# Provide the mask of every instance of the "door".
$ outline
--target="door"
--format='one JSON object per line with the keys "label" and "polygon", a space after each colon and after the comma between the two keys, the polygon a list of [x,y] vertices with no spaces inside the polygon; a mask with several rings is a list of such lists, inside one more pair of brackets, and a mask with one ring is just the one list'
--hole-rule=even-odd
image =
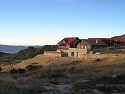
{"label": "door", "polygon": [[77,53],[77,58],[78,56],[78,51]]}

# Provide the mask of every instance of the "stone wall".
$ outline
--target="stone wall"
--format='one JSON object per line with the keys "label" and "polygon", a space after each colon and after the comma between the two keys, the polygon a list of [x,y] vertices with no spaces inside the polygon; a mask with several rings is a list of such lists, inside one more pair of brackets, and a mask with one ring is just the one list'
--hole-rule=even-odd
{"label": "stone wall", "polygon": [[44,55],[52,57],[67,57],[68,55],[68,53],[59,52],[55,51],[47,51],[43,53],[45,54]]}
{"label": "stone wall", "polygon": [[96,52],[106,50],[106,48],[95,48],[91,51]]}
{"label": "stone wall", "polygon": [[90,58],[92,59],[97,58],[99,59],[104,58],[110,58],[111,57],[112,58],[118,56],[117,54],[82,54],[78,57],[81,58],[87,59]]}

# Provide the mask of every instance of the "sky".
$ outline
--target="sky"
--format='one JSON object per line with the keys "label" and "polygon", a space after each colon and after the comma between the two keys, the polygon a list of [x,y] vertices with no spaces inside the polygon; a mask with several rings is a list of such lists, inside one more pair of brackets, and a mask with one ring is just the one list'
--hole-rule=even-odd
{"label": "sky", "polygon": [[109,37],[125,34],[125,0],[0,0],[0,44],[17,45],[42,45],[55,44],[65,37],[78,37],[82,39],[92,38],[99,37],[99,38],[104,37],[108,38]]}

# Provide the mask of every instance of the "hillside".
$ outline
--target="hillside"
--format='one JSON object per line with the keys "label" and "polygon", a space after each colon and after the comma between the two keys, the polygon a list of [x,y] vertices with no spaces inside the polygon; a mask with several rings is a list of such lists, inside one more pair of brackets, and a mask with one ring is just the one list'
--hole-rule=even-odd
{"label": "hillside", "polygon": [[[13,74],[9,73],[4,74],[0,73],[0,87],[4,93],[1,94],[7,94],[8,90],[12,94],[23,94],[25,91],[25,94],[76,94],[124,94],[125,92],[125,63],[125,55],[121,54],[116,57],[105,58],[100,60],[94,59],[79,59],[71,57],[54,58],[45,56],[43,55],[38,55],[33,58],[26,60],[23,61],[17,64],[11,65],[12,66],[1,65],[1,69],[4,70],[15,68],[25,69],[24,73],[17,73],[17,72]],[[34,66],[42,66],[40,67],[32,67]],[[28,69],[27,66],[30,65]],[[13,92],[18,92],[16,93],[12,93]],[[5,85],[6,87],[3,86]]]}
{"label": "hillside", "polygon": [[118,39],[125,39],[125,34],[118,36],[114,36],[111,38]]}
{"label": "hillside", "polygon": [[0,56],[10,55],[8,53],[0,52]]}
{"label": "hillside", "polygon": [[14,62],[12,63],[19,61],[20,61],[31,58],[35,57],[36,55],[43,54],[44,51],[56,51],[58,47],[57,45],[46,45],[39,48],[36,48],[31,46],[23,50],[19,51],[19,52],[14,54],[4,55],[0,57],[0,63],[3,62],[1,63],[8,62]]}
{"label": "hillside", "polygon": [[36,48],[31,46],[26,49],[22,50],[15,54],[14,54],[12,58],[14,59],[12,60],[23,60],[35,57],[36,55],[43,54],[45,50],[46,51],[53,51],[57,50],[57,46],[55,45],[47,45],[49,46],[46,45],[44,46],[43,46],[40,48]]}
{"label": "hillside", "polygon": [[22,50],[15,54],[14,54],[12,58],[14,59],[12,60],[22,60],[26,59],[31,58],[39,54],[42,54],[43,53],[43,49],[39,48],[29,47],[26,49]]}

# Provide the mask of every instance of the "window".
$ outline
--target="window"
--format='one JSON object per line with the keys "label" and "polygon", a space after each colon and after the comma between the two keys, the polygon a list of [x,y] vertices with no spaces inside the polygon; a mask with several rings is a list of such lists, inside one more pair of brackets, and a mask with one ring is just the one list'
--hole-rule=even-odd
{"label": "window", "polygon": [[74,52],[71,52],[71,56],[74,56]]}

